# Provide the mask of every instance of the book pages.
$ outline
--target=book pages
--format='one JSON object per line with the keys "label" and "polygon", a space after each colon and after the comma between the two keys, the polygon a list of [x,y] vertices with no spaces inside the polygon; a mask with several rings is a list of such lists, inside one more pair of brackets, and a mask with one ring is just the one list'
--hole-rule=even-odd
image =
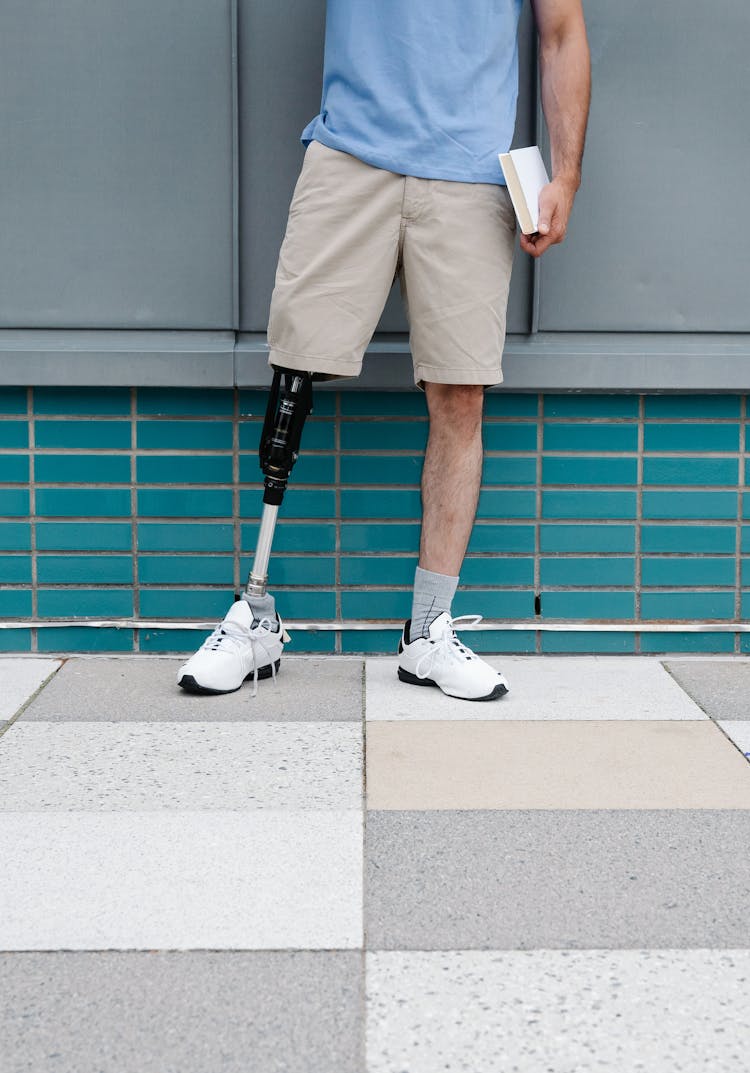
{"label": "book pages", "polygon": [[532,222],[533,230],[537,231],[539,210],[538,199],[541,188],[550,182],[543,159],[537,145],[529,147],[511,150],[510,155],[515,167],[518,179],[520,183]]}

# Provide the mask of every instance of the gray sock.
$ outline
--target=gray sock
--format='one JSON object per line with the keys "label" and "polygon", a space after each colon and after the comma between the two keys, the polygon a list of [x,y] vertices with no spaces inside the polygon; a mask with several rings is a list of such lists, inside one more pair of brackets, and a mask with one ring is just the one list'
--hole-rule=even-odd
{"label": "gray sock", "polygon": [[269,593],[261,597],[248,594],[246,592],[242,594],[242,598],[249,604],[253,614],[254,622],[258,622],[262,617],[267,617],[272,621],[276,619],[275,600]]}
{"label": "gray sock", "polygon": [[427,637],[430,624],[444,611],[450,612],[451,603],[457,587],[459,578],[426,570],[416,566],[413,599],[409,636],[413,640],[420,637]]}

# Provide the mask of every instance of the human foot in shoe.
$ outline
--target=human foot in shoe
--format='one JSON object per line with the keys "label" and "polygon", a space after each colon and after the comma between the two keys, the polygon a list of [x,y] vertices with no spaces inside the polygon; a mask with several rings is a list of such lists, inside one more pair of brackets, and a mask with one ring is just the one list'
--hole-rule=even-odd
{"label": "human foot in shoe", "polygon": [[457,638],[453,628],[462,622],[467,625],[479,622],[482,616],[461,616],[453,619],[448,612],[442,612],[429,626],[429,637],[409,639],[410,620],[406,622],[399,646],[398,678],[403,682],[424,686],[436,686],[449,696],[470,700],[485,701],[499,698],[509,691],[507,680],[497,671],[473,652]]}
{"label": "human foot in shoe", "polygon": [[245,600],[241,599],[233,604],[226,616],[196,652],[178,671],[177,684],[187,691],[193,693],[221,694],[237,690],[248,677],[254,678],[253,696],[257,690],[257,680],[273,676],[275,678],[284,644],[289,638],[278,615],[273,618],[254,619],[252,609]]}

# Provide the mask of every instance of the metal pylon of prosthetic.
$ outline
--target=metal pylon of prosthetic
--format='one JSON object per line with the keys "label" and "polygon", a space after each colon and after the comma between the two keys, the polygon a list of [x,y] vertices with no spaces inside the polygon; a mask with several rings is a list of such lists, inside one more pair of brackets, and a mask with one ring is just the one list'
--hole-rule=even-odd
{"label": "metal pylon of prosthetic", "polygon": [[261,597],[267,592],[268,566],[278,513],[292,468],[297,459],[303,425],[312,408],[312,374],[304,372],[275,368],[259,446],[260,466],[264,476],[263,508],[254,559],[245,590],[246,595]]}

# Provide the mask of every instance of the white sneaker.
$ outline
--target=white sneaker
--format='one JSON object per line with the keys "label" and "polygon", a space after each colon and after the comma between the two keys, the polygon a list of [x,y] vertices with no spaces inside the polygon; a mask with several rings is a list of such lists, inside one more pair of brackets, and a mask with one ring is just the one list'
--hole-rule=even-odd
{"label": "white sneaker", "polygon": [[204,642],[199,649],[178,671],[176,683],[188,692],[214,694],[236,691],[248,677],[253,676],[253,697],[257,692],[257,681],[271,676],[275,679],[284,643],[289,640],[278,614],[274,620],[264,617],[253,626],[253,612],[248,602],[242,598],[233,604],[224,619]]}
{"label": "white sneaker", "polygon": [[459,641],[453,627],[462,622],[467,625],[481,621],[482,615],[452,617],[444,611],[430,625],[428,638],[409,639],[410,619],[405,625],[398,651],[399,655],[398,676],[401,681],[422,686],[436,686],[449,696],[470,700],[485,701],[499,698],[509,691],[508,680]]}

